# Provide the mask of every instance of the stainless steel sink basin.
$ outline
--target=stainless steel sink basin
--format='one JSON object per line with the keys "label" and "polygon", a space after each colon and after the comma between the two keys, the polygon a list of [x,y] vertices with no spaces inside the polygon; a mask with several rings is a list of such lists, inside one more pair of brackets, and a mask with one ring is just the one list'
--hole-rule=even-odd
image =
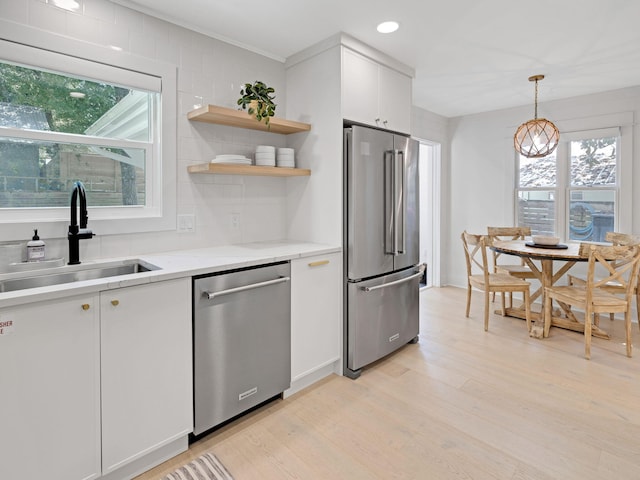
{"label": "stainless steel sink basin", "polygon": [[0,292],[7,292],[62,284],[127,275],[157,270],[159,267],[140,260],[129,260],[131,261],[112,262],[67,266],[25,273],[0,275]]}

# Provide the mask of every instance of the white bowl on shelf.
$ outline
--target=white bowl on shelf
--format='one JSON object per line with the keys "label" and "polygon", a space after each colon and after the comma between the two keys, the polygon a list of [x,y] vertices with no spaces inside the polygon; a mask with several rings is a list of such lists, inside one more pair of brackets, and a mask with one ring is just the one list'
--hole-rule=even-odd
{"label": "white bowl on shelf", "polygon": [[534,244],[549,246],[553,246],[558,244],[560,242],[560,238],[555,236],[541,235],[532,235],[532,240]]}
{"label": "white bowl on shelf", "polygon": [[295,168],[295,163],[292,159],[292,161],[283,161],[279,159],[278,159],[276,163],[277,166],[280,167]]}
{"label": "white bowl on shelf", "polygon": [[275,146],[259,145],[256,148],[255,152],[258,153],[266,153],[275,154]]}
{"label": "white bowl on shelf", "polygon": [[276,163],[275,156],[271,155],[264,155],[256,154],[255,159],[255,164],[259,166],[275,166]]}

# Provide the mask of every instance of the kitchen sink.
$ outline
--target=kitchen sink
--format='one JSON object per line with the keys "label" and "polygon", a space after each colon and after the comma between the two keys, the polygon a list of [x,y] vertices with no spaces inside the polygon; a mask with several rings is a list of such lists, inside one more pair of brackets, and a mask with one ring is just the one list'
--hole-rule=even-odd
{"label": "kitchen sink", "polygon": [[25,273],[0,275],[0,293],[76,282],[89,280],[100,279],[146,272],[161,269],[156,266],[143,261],[135,259],[124,261],[84,264],[59,267]]}

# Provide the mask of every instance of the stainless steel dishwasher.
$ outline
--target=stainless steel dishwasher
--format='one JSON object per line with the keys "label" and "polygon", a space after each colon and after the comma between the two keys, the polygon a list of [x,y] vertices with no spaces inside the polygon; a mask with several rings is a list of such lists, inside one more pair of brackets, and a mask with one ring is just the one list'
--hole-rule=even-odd
{"label": "stainless steel dishwasher", "polygon": [[291,335],[290,308],[290,265],[287,261],[258,267],[235,270],[212,275],[193,277],[194,390],[194,435],[198,435],[255,406],[280,394],[290,386],[291,375],[290,344]]}

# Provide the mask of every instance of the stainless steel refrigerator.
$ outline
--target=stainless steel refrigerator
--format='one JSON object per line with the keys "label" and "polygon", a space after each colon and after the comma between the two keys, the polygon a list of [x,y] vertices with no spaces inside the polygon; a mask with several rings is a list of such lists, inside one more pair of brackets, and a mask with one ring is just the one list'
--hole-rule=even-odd
{"label": "stainless steel refrigerator", "polygon": [[382,130],[358,126],[344,128],[344,232],[345,284],[344,375],[357,379],[363,367],[391,353],[409,342],[417,343],[419,330],[419,282],[424,268],[419,265],[419,223],[418,142],[406,136]]}

